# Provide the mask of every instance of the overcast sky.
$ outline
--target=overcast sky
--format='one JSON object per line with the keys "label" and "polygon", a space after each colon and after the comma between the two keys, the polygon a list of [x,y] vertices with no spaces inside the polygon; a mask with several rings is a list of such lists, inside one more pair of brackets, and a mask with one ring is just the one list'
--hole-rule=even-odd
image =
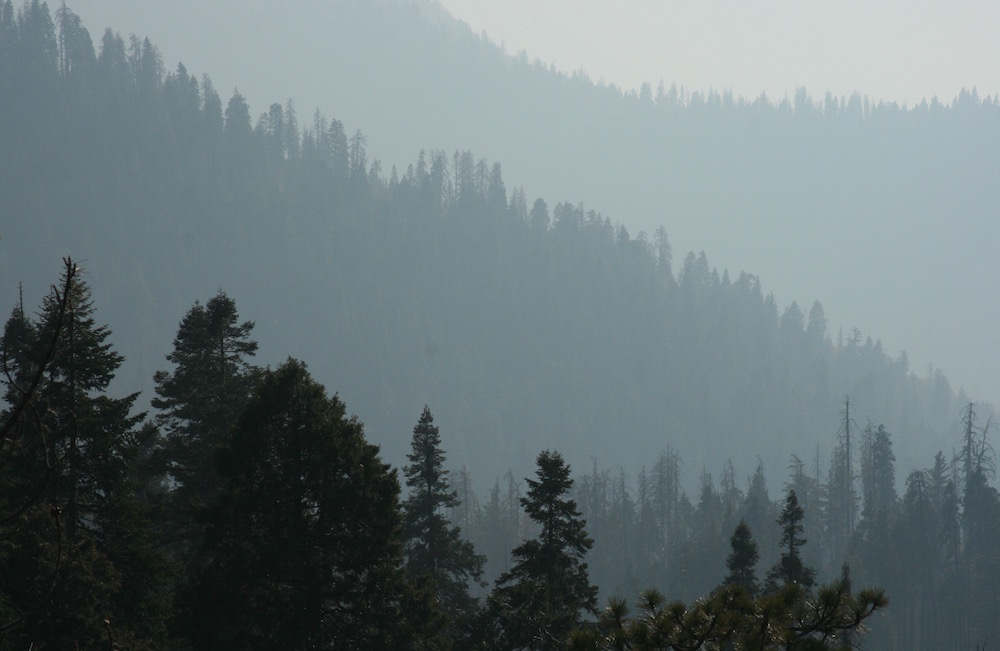
{"label": "overcast sky", "polygon": [[792,96],[796,88],[804,85],[812,95],[848,95],[855,90],[874,98],[913,103],[935,96],[950,101],[963,87],[977,87],[981,95],[1000,93],[1000,38],[1000,3],[980,0],[763,0],[752,2],[729,0],[504,0],[442,0],[443,5],[477,32],[485,31],[493,41],[503,42],[510,54],[522,50],[567,72],[582,68],[595,80],[603,79],[626,88],[637,88],[643,81],[676,83],[690,90],[730,89],[740,96],[755,97],[765,90],[770,97]]}

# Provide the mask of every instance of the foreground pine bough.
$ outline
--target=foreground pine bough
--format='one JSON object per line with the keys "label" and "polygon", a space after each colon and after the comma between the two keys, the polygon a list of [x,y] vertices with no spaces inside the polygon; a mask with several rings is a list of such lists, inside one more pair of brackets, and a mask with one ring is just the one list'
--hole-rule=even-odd
{"label": "foreground pine bough", "polygon": [[707,598],[688,606],[681,602],[666,603],[662,594],[655,590],[644,591],[637,605],[640,610],[639,616],[632,616],[624,599],[612,597],[596,625],[574,631],[568,647],[574,650],[633,650],[637,651],[715,649],[791,649],[798,650],[851,648],[852,639],[862,633],[865,620],[889,604],[883,589],[866,589],[852,595],[849,581],[841,580],[820,588],[814,596],[796,584],[789,584],[772,594],[752,598],[742,586],[734,585],[718,589]]}

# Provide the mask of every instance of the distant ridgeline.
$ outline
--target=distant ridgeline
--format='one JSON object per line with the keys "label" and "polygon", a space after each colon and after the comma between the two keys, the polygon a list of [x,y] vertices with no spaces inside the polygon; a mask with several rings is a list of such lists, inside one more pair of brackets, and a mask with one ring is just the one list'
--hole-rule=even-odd
{"label": "distant ridgeline", "polygon": [[[317,112],[301,126],[292,104],[274,104],[256,120],[239,92],[224,103],[207,78],[196,79],[181,66],[168,75],[152,43],[105,32],[98,48],[70,10],[0,0],[0,281],[10,318],[5,321],[0,467],[0,645],[97,648],[165,643],[178,634],[197,648],[409,648],[439,629],[453,636],[419,648],[525,648],[551,623],[524,616],[542,613],[597,645],[614,621],[591,622],[597,593],[632,597],[651,586],[684,600],[708,596],[686,611],[694,630],[715,611],[741,622],[769,608],[787,634],[809,619],[826,647],[856,641],[857,624],[871,620],[876,648],[973,648],[999,636],[1000,497],[995,488],[990,410],[954,393],[941,370],[920,376],[860,331],[830,334],[822,305],[780,307],[753,274],[718,273],[703,254],[687,254],[675,271],[665,229],[638,238],[578,203],[548,203],[506,188],[500,168],[463,151],[421,153],[408,168],[385,170],[366,154],[366,137]],[[638,618],[620,600],[612,611],[635,638],[649,622],[668,623],[663,598],[647,592]],[[430,553],[448,547],[463,561],[435,600],[415,561],[442,568]],[[854,590],[852,581],[885,585],[892,601],[886,618],[867,620],[883,596]],[[534,599],[553,585],[576,587],[561,609],[537,608]],[[571,561],[573,580],[551,580],[553,567],[549,545]],[[46,293],[65,254],[80,262],[65,265],[61,293]],[[499,611],[506,640],[481,616]],[[356,618],[324,610],[339,598]],[[832,582],[832,591],[809,592],[813,578]],[[410,495],[403,501],[397,468],[402,468]],[[485,603],[481,578],[496,582]]]}
{"label": "distant ridgeline", "polygon": [[169,73],[153,43],[105,31],[95,47],[87,30],[69,9],[50,14],[44,5],[3,3],[0,17],[0,278],[6,310],[15,304],[20,280],[28,306],[43,296],[63,254],[80,260],[96,301],[127,361],[117,382],[149,391],[154,370],[162,368],[181,314],[194,302],[224,288],[256,326],[265,363],[276,364],[288,354],[307,361],[316,378],[341,395],[391,463],[401,463],[414,417],[428,403],[448,434],[451,463],[471,465],[483,486],[511,469],[524,476],[540,448],[558,448],[575,467],[623,467],[632,477],[668,446],[683,460],[684,484],[692,486],[703,469],[718,474],[730,458],[741,484],[761,459],[774,478],[794,454],[827,467],[836,443],[844,397],[850,395],[858,423],[883,423],[897,437],[901,468],[922,467],[938,451],[958,446],[958,418],[966,396],[956,396],[941,371],[917,376],[904,355],[890,359],[879,342],[859,332],[830,334],[821,304],[779,306],[752,274],[718,272],[703,254],[688,254],[674,266],[665,229],[639,238],[578,203],[547,203],[505,186],[500,167],[465,152],[423,152],[405,169],[386,169],[367,155],[365,135],[319,113],[298,117],[292,102],[273,104],[256,118],[238,91],[224,101],[206,77],[194,77],[180,64]]}

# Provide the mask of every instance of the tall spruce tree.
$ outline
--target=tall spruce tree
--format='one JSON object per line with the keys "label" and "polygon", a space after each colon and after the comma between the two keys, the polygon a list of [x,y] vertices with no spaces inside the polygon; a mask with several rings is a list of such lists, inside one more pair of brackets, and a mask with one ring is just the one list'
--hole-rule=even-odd
{"label": "tall spruce tree", "polygon": [[440,622],[428,601],[410,589],[405,579],[401,539],[402,523],[397,475],[378,457],[378,448],[365,440],[362,423],[345,415],[345,405],[311,378],[302,362],[290,360],[264,376],[219,458],[224,487],[211,511],[204,555],[209,560],[184,603],[183,631],[195,649],[296,649],[429,648],[424,631]]}
{"label": "tall spruce tree", "polygon": [[459,506],[458,493],[450,488],[448,473],[443,467],[445,455],[441,447],[439,428],[435,425],[429,408],[425,406],[417,425],[413,428],[412,449],[407,456],[410,464],[403,468],[410,494],[404,505],[404,544],[407,574],[416,579],[427,578],[444,612],[449,618],[453,637],[460,640],[468,635],[468,627],[476,610],[476,601],[469,592],[470,582],[480,582],[485,558],[477,554],[472,544],[463,538],[461,530],[448,522],[443,509]]}
{"label": "tall spruce tree", "polygon": [[528,494],[520,500],[527,514],[541,527],[538,537],[524,542],[512,551],[515,566],[498,578],[490,600],[490,607],[498,627],[496,641],[501,649],[555,650],[564,648],[571,631],[578,625],[583,612],[596,613],[597,587],[590,584],[585,556],[593,544],[574,501],[568,497],[573,484],[569,467],[558,452],[544,451],[537,457],[536,480],[528,479]]}

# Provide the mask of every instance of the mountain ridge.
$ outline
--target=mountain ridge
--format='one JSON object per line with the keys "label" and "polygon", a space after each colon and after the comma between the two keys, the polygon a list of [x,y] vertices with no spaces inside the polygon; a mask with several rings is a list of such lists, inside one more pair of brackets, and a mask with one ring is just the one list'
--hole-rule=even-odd
{"label": "mountain ridge", "polygon": [[[711,472],[704,431],[745,464],[760,454],[770,468],[785,466],[792,451],[805,457],[834,437],[840,400],[848,393],[872,419],[920,442],[900,464],[918,467],[950,439],[964,395],[955,396],[941,372],[915,377],[905,356],[889,357],[881,344],[859,334],[835,344],[821,306],[809,341],[805,316],[796,302],[782,309],[756,275],[718,273],[703,255],[688,255],[675,274],[665,231],[648,241],[578,203],[532,204],[522,190],[507,191],[500,168],[465,151],[425,153],[406,169],[386,170],[367,158],[367,138],[317,114],[301,130],[291,104],[275,104],[254,123],[249,104],[237,92],[225,104],[211,86],[190,76],[183,67],[165,76],[152,43],[116,41],[113,34],[97,54],[82,49],[69,69],[39,49],[41,77],[21,77],[16,66],[2,70],[17,92],[6,95],[4,141],[16,144],[3,172],[7,213],[27,216],[6,229],[0,267],[10,279],[30,268],[35,293],[51,281],[37,252],[72,248],[94,275],[93,290],[134,369],[125,382],[132,387],[145,385],[162,366],[177,321],[194,300],[206,300],[221,286],[235,298],[244,316],[257,322],[265,362],[276,363],[289,354],[306,360],[332,391],[339,391],[395,464],[401,460],[411,421],[425,403],[434,409],[445,433],[455,432],[453,462],[470,464],[485,455],[495,466],[476,474],[486,479],[529,465],[538,448],[580,446],[572,460],[578,467],[599,456],[603,465],[633,469],[668,445],[680,451],[692,480],[700,466]],[[747,437],[780,442],[769,453]],[[634,445],[614,446],[617,435],[629,436]],[[767,109],[759,120],[778,119],[781,111]]]}

